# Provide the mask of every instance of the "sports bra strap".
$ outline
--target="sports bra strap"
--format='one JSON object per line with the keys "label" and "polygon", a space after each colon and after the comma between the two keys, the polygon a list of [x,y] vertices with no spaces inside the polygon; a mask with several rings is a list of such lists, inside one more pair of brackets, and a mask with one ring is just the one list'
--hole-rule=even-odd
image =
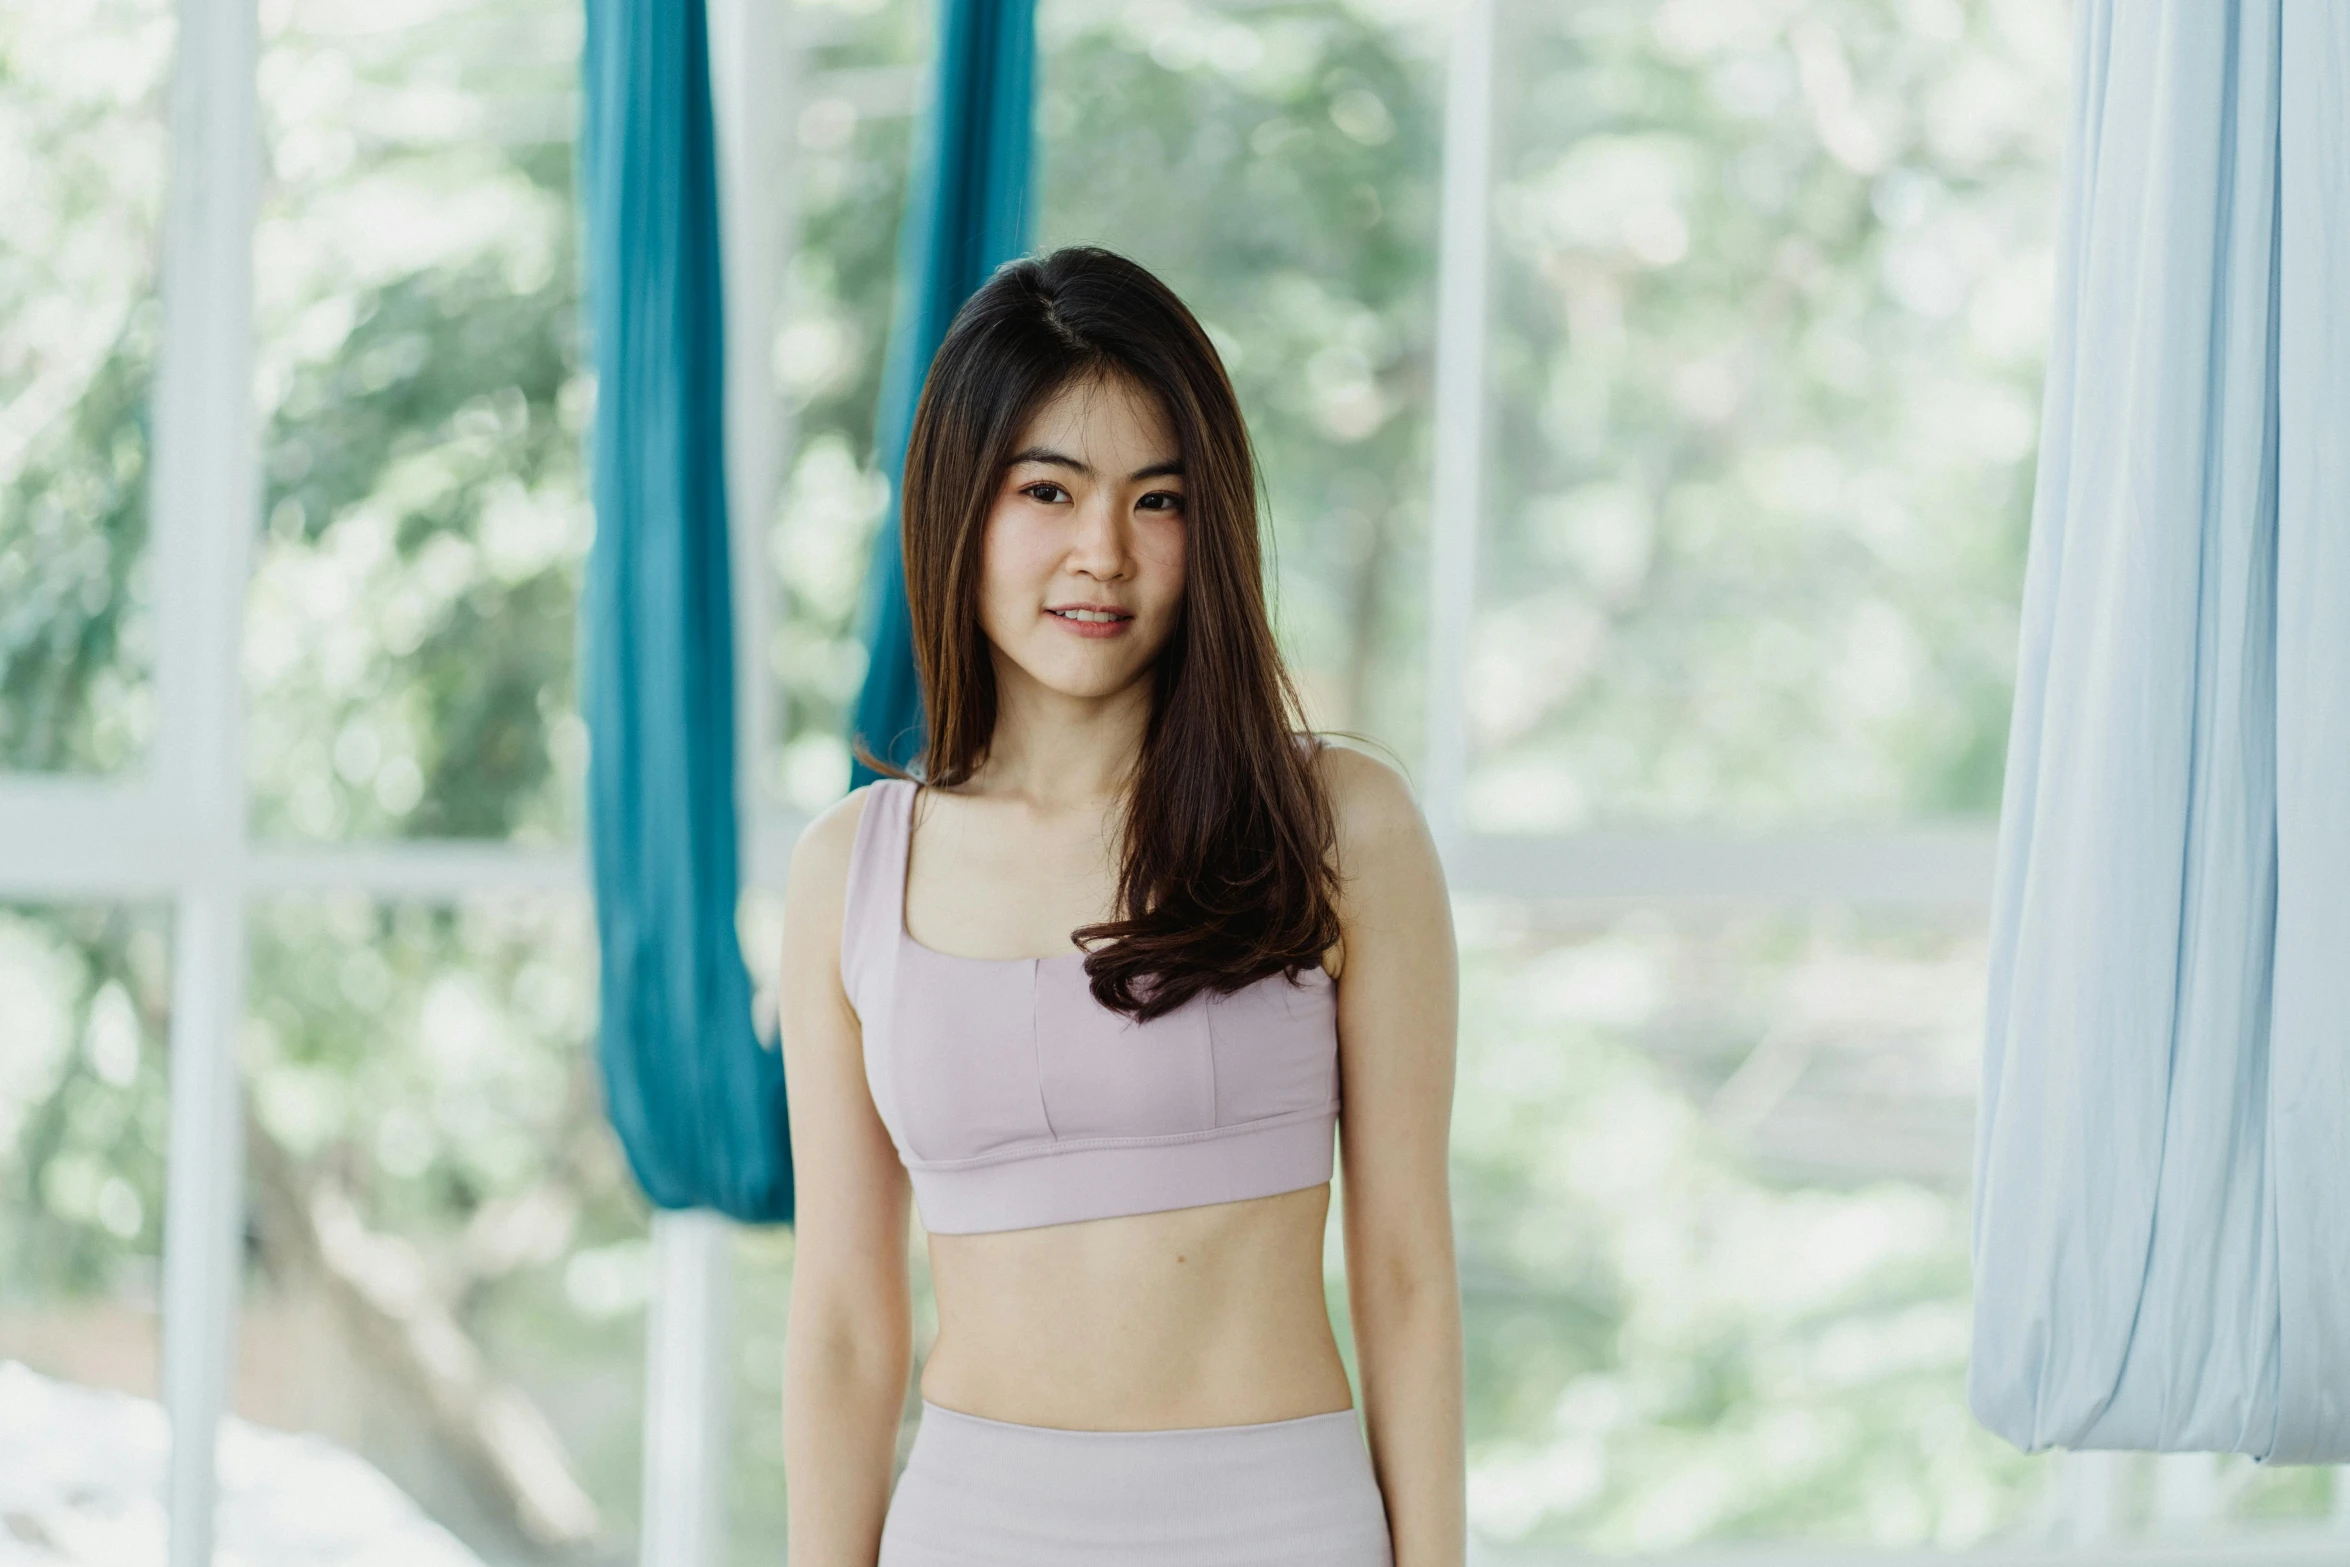
{"label": "sports bra strap", "polygon": [[843,982],[852,996],[860,992],[868,965],[886,957],[902,928],[904,887],[914,784],[885,776],[872,784],[853,841],[844,898],[841,963]]}

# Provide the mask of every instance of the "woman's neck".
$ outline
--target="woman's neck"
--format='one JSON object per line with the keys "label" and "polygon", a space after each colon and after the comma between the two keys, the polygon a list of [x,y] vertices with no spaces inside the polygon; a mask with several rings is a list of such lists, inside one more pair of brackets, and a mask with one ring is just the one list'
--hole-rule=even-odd
{"label": "woman's neck", "polygon": [[975,793],[1016,796],[1047,810],[1098,808],[1123,795],[1130,786],[1148,724],[1152,692],[1147,679],[1100,698],[1075,696],[1017,677],[998,683],[997,716],[987,755],[966,788]]}

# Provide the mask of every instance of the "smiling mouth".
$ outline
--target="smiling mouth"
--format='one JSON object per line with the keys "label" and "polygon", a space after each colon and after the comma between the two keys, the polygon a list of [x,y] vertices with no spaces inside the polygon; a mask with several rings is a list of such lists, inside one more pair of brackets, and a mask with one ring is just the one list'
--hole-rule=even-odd
{"label": "smiling mouth", "polygon": [[1064,619],[1086,624],[1113,623],[1132,619],[1132,615],[1120,612],[1079,609],[1049,609],[1045,612]]}

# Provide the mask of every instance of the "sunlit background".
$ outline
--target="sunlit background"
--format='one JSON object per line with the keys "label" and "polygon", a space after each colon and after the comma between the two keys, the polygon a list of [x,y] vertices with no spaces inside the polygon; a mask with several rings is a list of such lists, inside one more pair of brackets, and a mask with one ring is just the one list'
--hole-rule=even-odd
{"label": "sunlit background", "polygon": [[[1449,6],[1433,0],[1041,0],[1040,241],[1107,243],[1161,272],[1206,321],[1237,381],[1265,467],[1278,624],[1316,722],[1378,739],[1419,776],[1451,766],[1467,831],[1537,845],[1801,833],[1831,849],[1942,829],[1981,850],[1999,808],[2072,25],[2062,0],[1503,0],[1495,13],[1484,456],[1460,757],[1427,756],[1437,277]],[[487,1562],[630,1562],[639,1528],[651,1221],[598,1104],[591,921],[578,865],[585,732],[574,710],[574,605],[588,536],[574,141],[581,20],[574,0],[263,0],[258,98],[265,167],[254,249],[260,532],[242,630],[246,786],[255,845],[296,867],[252,906],[245,1024],[244,1271],[235,1412],[355,1450]],[[1986,908],[1937,884],[1896,899],[1558,899],[1524,877],[1459,878],[1464,1010],[1454,1172],[1470,1355],[1470,1507],[1482,1560],[1756,1545],[2013,1550],[2147,1538],[2303,1539],[2338,1507],[2330,1474],[2210,1459],[2026,1460],[1966,1414],[1968,1195]],[[93,791],[140,773],[159,724],[146,461],[176,36],[166,0],[0,8],[0,771]],[[781,821],[822,809],[848,784],[844,722],[864,669],[851,621],[884,503],[873,430],[910,144],[931,48],[924,0],[793,0],[773,84],[784,132],[746,181],[774,199],[784,259],[765,359],[780,503],[753,522],[770,573],[754,676],[759,791]],[[156,1394],[174,920],[155,897],[0,907],[0,1358],[85,1386]],[[745,1565],[781,1554],[780,1359],[791,1235],[738,1234],[728,1552]],[[769,873],[743,916],[753,972],[772,976],[778,914]]]}

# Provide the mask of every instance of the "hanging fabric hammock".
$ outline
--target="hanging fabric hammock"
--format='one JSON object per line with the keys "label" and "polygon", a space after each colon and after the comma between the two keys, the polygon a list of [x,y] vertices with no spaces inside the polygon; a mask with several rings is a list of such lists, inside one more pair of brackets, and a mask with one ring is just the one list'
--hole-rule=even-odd
{"label": "hanging fabric hammock", "polygon": [[2350,10],[2328,0],[2082,0],[2057,293],[1995,893],[1975,1217],[1975,1320],[1969,1397],[1979,1419],[2019,1446],[2237,1451],[2276,1461],[2350,1460]]}
{"label": "hanging fabric hammock", "polygon": [[642,1190],[661,1208],[711,1207],[743,1221],[788,1221],[794,1202],[780,1055],[754,1037],[749,986],[735,926],[738,884],[732,643],[722,431],[723,344],[716,184],[703,0],[588,0],[579,188],[585,212],[592,349],[598,388],[592,447],[596,530],[581,603],[581,704],[592,738],[586,793],[602,976],[599,1050],[609,1114]]}
{"label": "hanging fabric hammock", "polygon": [[[716,181],[703,0],[588,0],[580,186],[586,217],[591,339],[599,389],[592,450],[597,529],[581,605],[582,705],[592,738],[587,790],[603,999],[598,1045],[609,1113],[640,1186],[662,1208],[711,1207],[742,1220],[789,1220],[793,1197],[780,1057],[755,1039],[735,920],[738,880],[728,531],[723,483],[723,346]],[[895,486],[925,368],[956,309],[996,265],[1025,246],[1034,40],[1032,0],[941,0],[937,88],[912,179],[901,249],[900,301],[880,410],[881,460]],[[856,725],[899,762],[919,748],[921,717],[895,525],[881,530],[862,616],[869,664]]]}
{"label": "hanging fabric hammock", "polygon": [[[898,302],[877,418],[877,459],[893,496],[874,545],[858,619],[868,662],[851,726],[874,753],[900,767],[917,755],[925,738],[905,586],[897,503],[912,420],[927,369],[957,310],[997,266],[1026,249],[1030,218],[1034,0],[940,0],[933,107],[911,177],[899,249]],[[859,762],[852,767],[852,788],[877,776]]]}

